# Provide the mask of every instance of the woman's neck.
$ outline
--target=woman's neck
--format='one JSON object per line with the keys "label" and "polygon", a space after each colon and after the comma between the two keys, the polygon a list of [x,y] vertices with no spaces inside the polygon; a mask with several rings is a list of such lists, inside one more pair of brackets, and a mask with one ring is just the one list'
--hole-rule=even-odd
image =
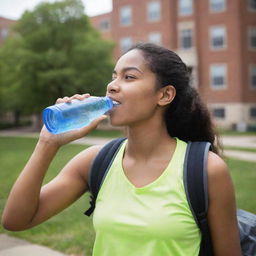
{"label": "woman's neck", "polygon": [[147,159],[152,157],[152,156],[156,157],[161,155],[165,152],[169,152],[171,147],[175,148],[176,144],[176,140],[169,135],[164,121],[160,122],[155,122],[155,120],[152,120],[146,123],[134,125],[127,128],[127,135],[128,141],[125,155],[126,154],[133,158],[138,159]]}

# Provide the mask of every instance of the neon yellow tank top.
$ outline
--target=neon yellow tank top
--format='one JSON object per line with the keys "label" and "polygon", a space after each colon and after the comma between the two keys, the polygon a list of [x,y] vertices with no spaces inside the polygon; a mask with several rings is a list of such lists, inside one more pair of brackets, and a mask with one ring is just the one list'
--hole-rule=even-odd
{"label": "neon yellow tank top", "polygon": [[122,160],[126,143],[126,140],[119,150],[104,181],[97,197],[96,206],[93,217],[93,223],[96,233],[96,237],[93,252],[93,256],[186,256],[193,256],[198,255],[200,246],[201,237],[200,232],[195,222],[189,207],[186,197],[183,182],[183,165],[187,143],[177,139],[177,145],[172,158],[169,164],[160,177],[151,183],[141,188],[137,188],[129,181],[124,172],[122,166]]}

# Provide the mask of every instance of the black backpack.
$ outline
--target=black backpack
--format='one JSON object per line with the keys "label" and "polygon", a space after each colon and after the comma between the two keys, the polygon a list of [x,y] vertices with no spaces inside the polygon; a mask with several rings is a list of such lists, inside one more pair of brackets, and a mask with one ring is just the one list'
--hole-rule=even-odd
{"label": "black backpack", "polygon": [[[198,226],[202,234],[202,237],[199,256],[213,256],[213,249],[207,220],[208,200],[207,173],[207,165],[208,153],[211,146],[209,142],[188,142],[184,165],[184,173],[183,177],[185,190],[187,198],[191,211]],[[91,215],[95,208],[96,199],[102,183],[121,145],[125,138],[119,138],[112,141],[105,145],[97,155],[92,165],[89,175],[89,186],[91,194],[90,208],[84,213],[88,216]],[[240,209],[238,209],[237,214],[240,236],[240,242],[244,256],[256,256],[256,215]]]}

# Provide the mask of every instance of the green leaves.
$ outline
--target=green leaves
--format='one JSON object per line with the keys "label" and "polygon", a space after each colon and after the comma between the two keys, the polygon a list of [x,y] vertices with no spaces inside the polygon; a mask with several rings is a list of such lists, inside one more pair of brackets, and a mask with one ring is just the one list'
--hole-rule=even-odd
{"label": "green leaves", "polygon": [[[89,21],[88,17],[84,15],[84,8],[81,0],[64,0],[64,1],[53,3],[42,3],[35,8],[35,10],[25,12],[14,28],[13,36],[9,38],[0,50],[0,102],[4,104],[3,110],[19,110],[29,113],[40,113],[43,108],[54,103],[57,98],[78,93],[83,93],[88,92],[95,95],[104,95],[107,83],[110,79],[113,67],[112,60],[112,55],[113,43],[103,40],[100,36],[98,32],[93,29]],[[10,95],[12,103],[10,105]]]}

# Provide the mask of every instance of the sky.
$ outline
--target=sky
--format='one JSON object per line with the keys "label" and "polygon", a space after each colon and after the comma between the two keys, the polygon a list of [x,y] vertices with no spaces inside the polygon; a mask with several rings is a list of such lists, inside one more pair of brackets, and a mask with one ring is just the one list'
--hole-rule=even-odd
{"label": "sky", "polygon": [[[33,10],[35,6],[39,3],[44,2],[55,2],[58,0],[0,0],[0,16],[11,19],[19,19],[22,15],[25,10]],[[104,13],[108,12],[112,10],[112,0],[81,0],[84,4],[85,8],[85,13],[90,16],[98,15]]]}

